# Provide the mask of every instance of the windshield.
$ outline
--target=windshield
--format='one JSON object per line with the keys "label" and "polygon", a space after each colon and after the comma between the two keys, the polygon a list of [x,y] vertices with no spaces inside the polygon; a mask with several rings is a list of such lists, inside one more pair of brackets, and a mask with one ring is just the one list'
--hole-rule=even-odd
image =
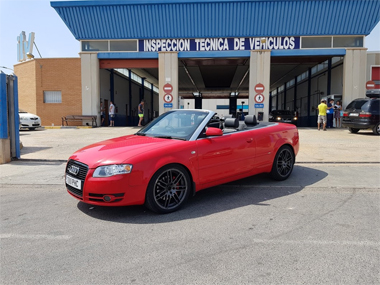
{"label": "windshield", "polygon": [[179,110],[177,111],[170,111],[163,114],[138,132],[137,135],[144,135],[152,137],[156,137],[172,139],[176,139],[189,140],[192,135],[201,123],[207,116],[209,113],[205,111],[191,110]]}

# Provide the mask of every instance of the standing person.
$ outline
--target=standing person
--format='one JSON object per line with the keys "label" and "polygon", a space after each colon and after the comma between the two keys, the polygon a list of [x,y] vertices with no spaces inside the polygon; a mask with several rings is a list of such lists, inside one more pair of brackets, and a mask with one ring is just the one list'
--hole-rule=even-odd
{"label": "standing person", "polygon": [[327,106],[327,128],[333,128],[334,109],[334,101],[333,99],[329,99]]}
{"label": "standing person", "polygon": [[101,122],[101,126],[103,126],[103,124],[105,117],[105,108],[103,103],[101,100],[100,108]]}
{"label": "standing person", "polygon": [[113,127],[114,125],[115,111],[115,107],[112,101],[110,101],[109,110],[110,126]]}
{"label": "standing person", "polygon": [[327,119],[326,116],[327,108],[328,108],[326,104],[326,100],[324,99],[322,99],[320,105],[319,103],[318,108],[317,106],[319,112],[318,117],[317,124],[318,122],[318,130],[320,130],[320,124],[323,123],[323,130],[326,131],[326,123]]}
{"label": "standing person", "polygon": [[335,105],[334,107],[334,111],[335,125],[338,129],[339,128],[341,127],[341,114],[342,106],[340,101],[338,100]]}
{"label": "standing person", "polygon": [[144,100],[141,100],[141,102],[138,106],[138,111],[139,121],[138,126],[142,127],[140,126],[142,126],[142,122],[144,117]]}

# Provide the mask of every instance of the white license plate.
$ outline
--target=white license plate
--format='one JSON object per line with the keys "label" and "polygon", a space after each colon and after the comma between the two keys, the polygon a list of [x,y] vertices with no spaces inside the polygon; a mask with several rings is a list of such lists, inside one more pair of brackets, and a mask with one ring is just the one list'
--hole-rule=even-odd
{"label": "white license plate", "polygon": [[290,120],[284,120],[284,122],[288,123],[292,121]]}
{"label": "white license plate", "polygon": [[66,175],[66,183],[72,187],[76,188],[77,189],[81,190],[81,180],[74,178],[68,175]]}
{"label": "white license plate", "polygon": [[350,116],[355,116],[356,117],[360,115],[357,113],[350,113]]}

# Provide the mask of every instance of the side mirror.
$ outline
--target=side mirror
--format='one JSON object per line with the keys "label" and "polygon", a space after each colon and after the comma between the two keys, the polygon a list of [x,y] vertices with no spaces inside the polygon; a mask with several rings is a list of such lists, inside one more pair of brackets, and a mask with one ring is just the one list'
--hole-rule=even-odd
{"label": "side mirror", "polygon": [[223,135],[223,131],[221,129],[212,127],[208,127],[206,131],[206,136],[221,136]]}

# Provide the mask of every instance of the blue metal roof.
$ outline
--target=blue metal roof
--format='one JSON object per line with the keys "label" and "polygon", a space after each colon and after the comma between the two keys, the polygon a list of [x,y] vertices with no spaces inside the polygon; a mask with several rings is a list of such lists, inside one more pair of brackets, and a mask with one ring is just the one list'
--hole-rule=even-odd
{"label": "blue metal roof", "polygon": [[350,35],[368,35],[380,20],[380,0],[247,0],[243,1],[223,0],[169,0],[165,1],[155,0],[103,1],[52,1],[51,5],[57,12],[77,40],[94,39],[133,39],[166,38],[194,38],[288,36]]}

